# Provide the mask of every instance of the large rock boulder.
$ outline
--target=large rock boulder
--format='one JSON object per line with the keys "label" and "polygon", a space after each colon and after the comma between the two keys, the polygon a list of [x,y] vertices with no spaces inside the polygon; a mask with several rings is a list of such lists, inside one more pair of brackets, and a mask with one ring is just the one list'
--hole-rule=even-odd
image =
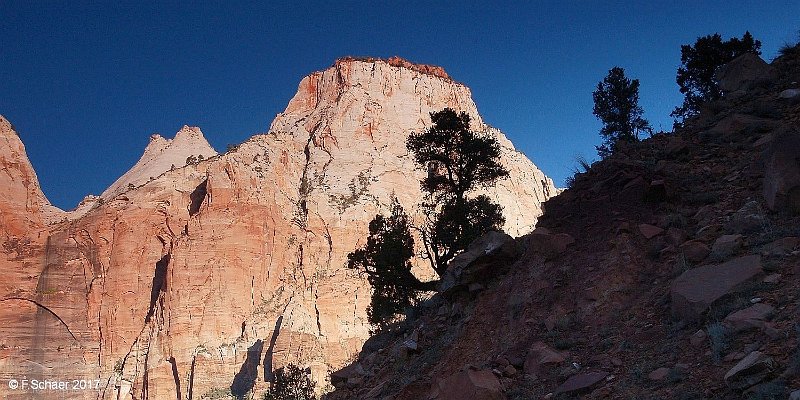
{"label": "large rock boulder", "polygon": [[360,363],[352,363],[337,371],[332,372],[330,375],[330,380],[331,384],[335,387],[341,387],[349,382],[367,375],[363,367]]}
{"label": "large rock boulder", "polygon": [[662,228],[648,224],[640,224],[638,227],[641,234],[648,240],[656,236],[661,235],[664,231]]}
{"label": "large rock boulder", "polygon": [[716,239],[711,249],[712,258],[717,261],[721,261],[729,258],[741,249],[743,245],[743,237],[739,234],[732,235],[724,235]]}
{"label": "large rock boulder", "polygon": [[671,288],[672,312],[675,317],[689,321],[698,321],[713,302],[731,291],[740,284],[749,280],[762,271],[760,256],[750,255],[731,260],[723,264],[706,266],[691,269],[686,271],[673,281]]}
{"label": "large rock boulder", "polygon": [[706,244],[698,240],[691,240],[681,244],[680,249],[685,258],[687,262],[694,264],[698,263],[704,260],[709,254],[711,250],[709,248]]}
{"label": "large rock boulder", "polygon": [[530,249],[534,252],[542,255],[549,260],[557,257],[566,251],[569,246],[575,243],[575,239],[570,235],[565,233],[553,234],[544,228],[538,228],[527,237],[527,242]]}
{"label": "large rock boulder", "polygon": [[519,255],[519,250],[515,239],[503,232],[490,231],[476,239],[469,245],[467,249],[451,260],[441,282],[439,292],[446,292],[450,291],[457,287],[464,286],[484,280],[515,261]]}
{"label": "large rock boulder", "polygon": [[503,393],[499,380],[491,371],[483,370],[466,369],[436,382],[433,387],[429,399],[443,400],[505,400],[506,396]]}
{"label": "large rock boulder", "polygon": [[800,134],[796,131],[786,130],[775,136],[765,153],[765,168],[763,194],[768,207],[773,210],[787,209],[795,213],[800,213]]}
{"label": "large rock boulder", "polygon": [[553,367],[564,362],[566,359],[562,354],[551,348],[542,342],[538,341],[531,345],[524,363],[524,370],[526,374],[536,375],[540,372],[542,368]]}
{"label": "large rock boulder", "polygon": [[733,214],[724,227],[729,232],[742,234],[743,233],[750,233],[762,231],[768,222],[758,201],[749,201]]}
{"label": "large rock boulder", "polygon": [[738,390],[743,390],[748,388],[765,380],[775,372],[776,364],[772,358],[758,351],[753,351],[738,363],[725,374],[724,379],[726,383],[731,389]]}
{"label": "large rock boulder", "polygon": [[775,312],[775,308],[767,304],[762,303],[758,303],[749,307],[732,313],[725,317],[724,321],[725,325],[730,326],[735,332],[739,332],[754,329],[760,329],[764,327],[765,323]]}
{"label": "large rock boulder", "polygon": [[716,75],[720,89],[726,93],[730,93],[742,90],[746,91],[766,84],[775,79],[776,75],[775,69],[754,53],[747,53],[738,57],[718,69]]}
{"label": "large rock boulder", "polygon": [[757,117],[747,114],[734,113],[725,117],[707,131],[699,133],[703,141],[724,142],[739,138],[750,137],[765,133],[776,128],[776,123],[771,120]]}
{"label": "large rock boulder", "polygon": [[607,372],[598,371],[600,372],[591,372],[574,375],[569,378],[557,388],[553,393],[557,396],[561,394],[572,395],[578,395],[592,391],[594,388],[608,376]]}

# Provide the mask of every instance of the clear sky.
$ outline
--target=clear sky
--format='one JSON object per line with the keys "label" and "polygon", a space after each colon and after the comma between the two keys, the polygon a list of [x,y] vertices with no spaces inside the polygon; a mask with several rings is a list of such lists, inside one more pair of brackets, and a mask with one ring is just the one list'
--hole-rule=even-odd
{"label": "clear sky", "polygon": [[70,210],[86,194],[99,194],[138,160],[151,133],[158,132],[170,139],[183,124],[199,125],[212,145],[222,152],[228,143],[240,143],[255,133],[265,132],[275,115],[284,109],[303,76],[331,65],[335,59],[347,55],[386,57],[398,55],[413,61],[443,66],[453,78],[470,87],[484,121],[503,130],[514,143],[560,186],[571,173],[577,155],[594,160],[600,124],[592,114],[592,91],[612,66],[622,66],[629,77],[640,79],[640,103],[654,128],[671,129],[670,111],[682,101],[674,77],[680,62],[680,45],[693,43],[698,36],[719,32],[725,38],[742,35],[746,29],[763,42],[763,57],[770,62],[781,45],[799,40],[800,4],[798,0],[728,1],[533,1],[506,3],[459,1],[284,2],[255,5],[232,1],[198,6],[183,2],[114,2],[1,0],[0,9],[0,112],[18,128],[46,195],[57,206]]}

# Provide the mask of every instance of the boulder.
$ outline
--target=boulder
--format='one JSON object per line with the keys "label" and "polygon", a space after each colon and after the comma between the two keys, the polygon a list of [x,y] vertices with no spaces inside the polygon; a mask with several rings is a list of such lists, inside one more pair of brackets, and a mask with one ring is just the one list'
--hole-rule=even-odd
{"label": "boulder", "polygon": [[366,375],[366,373],[360,363],[353,363],[337,371],[335,371],[330,374],[330,378],[331,384],[335,387],[342,387],[348,383],[359,379]]}
{"label": "boulder", "polygon": [[545,229],[538,228],[528,236],[528,242],[531,249],[535,252],[542,254],[548,259],[552,259],[557,257],[566,251],[568,246],[575,243],[575,239],[570,235],[565,233],[556,234],[552,234]]}
{"label": "boulder", "polygon": [[667,185],[666,181],[662,179],[655,179],[657,180],[652,180],[650,184],[647,188],[645,194],[645,200],[650,202],[654,202],[656,203],[665,201],[672,196],[670,189]]}
{"label": "boulder", "polygon": [[665,153],[670,156],[674,158],[680,155],[686,155],[689,151],[689,147],[686,141],[678,136],[671,136],[668,141],[664,148]]}
{"label": "boulder", "polygon": [[747,91],[759,86],[763,86],[776,78],[776,73],[775,69],[754,53],[745,53],[719,68],[716,73],[716,77],[719,83],[719,88],[726,93],[731,93],[742,90]]}
{"label": "boulder", "polygon": [[439,291],[444,292],[450,291],[457,287],[463,286],[468,287],[470,283],[482,281],[491,275],[497,273],[499,268],[506,267],[513,263],[520,254],[515,239],[505,233],[490,231],[476,239],[469,245],[467,249],[451,260],[440,284]]}
{"label": "boulder", "polygon": [[767,304],[761,303],[757,303],[745,309],[734,312],[725,317],[723,322],[730,327],[736,332],[746,331],[752,329],[762,329],[765,325],[765,321],[769,319],[775,313],[775,308]]}
{"label": "boulder", "polygon": [[666,233],[666,236],[671,244],[678,246],[685,242],[688,238],[688,234],[682,229],[674,227],[669,227]]}
{"label": "boulder", "polygon": [[695,238],[706,242],[711,241],[719,235],[723,228],[722,224],[707,224],[698,229],[695,234]]}
{"label": "boulder", "polygon": [[800,89],[786,89],[779,94],[779,98],[789,102],[789,104],[795,104],[800,103]]}
{"label": "boulder", "polygon": [[604,380],[608,376],[608,372],[591,372],[574,375],[569,378],[563,383],[553,392],[556,397],[560,394],[576,395],[590,392],[596,385]]}
{"label": "boulder", "polygon": [[775,255],[780,256],[788,254],[800,247],[800,237],[783,237],[785,238],[778,239],[768,244],[763,247],[763,251],[771,255]]}
{"label": "boulder", "polygon": [[490,370],[482,370],[466,369],[436,382],[433,387],[429,399],[444,400],[505,400],[506,398],[502,391],[501,385],[497,377]]}
{"label": "boulder", "polygon": [[800,97],[800,90],[798,89],[786,89],[779,94],[779,97],[783,99],[791,99],[793,98]]}
{"label": "boulder", "polygon": [[702,261],[708,256],[711,250],[706,244],[700,241],[696,240],[692,240],[684,243],[680,246],[680,249],[683,253],[685,257],[687,262],[694,264],[700,263]]}
{"label": "boulder", "polygon": [[551,348],[544,343],[539,341],[534,343],[530,348],[526,357],[524,365],[524,370],[526,374],[537,375],[543,367],[554,366],[563,363],[566,359],[562,354]]}
{"label": "boulder", "polygon": [[700,329],[690,336],[690,344],[694,347],[700,347],[706,343],[707,343],[707,335],[705,331],[701,329]]}
{"label": "boulder", "polygon": [[648,240],[656,236],[660,235],[665,231],[661,228],[648,224],[640,224],[638,227],[640,233]]}
{"label": "boulder", "polygon": [[732,215],[730,220],[725,226],[726,230],[733,233],[750,233],[762,231],[767,222],[765,217],[762,212],[761,207],[757,201],[750,201],[738,210]]}
{"label": "boulder", "polygon": [[765,170],[763,182],[763,195],[769,208],[773,210],[785,209],[800,214],[800,159],[798,155],[800,151],[800,133],[787,130],[775,136],[765,153]]}
{"label": "boulder", "polygon": [[742,235],[737,234],[733,235],[724,235],[718,238],[711,247],[711,254],[714,260],[721,261],[726,259],[733,255],[741,249],[743,244]]}
{"label": "boulder", "polygon": [[753,351],[740,361],[724,375],[724,379],[727,385],[732,389],[741,391],[746,389],[765,380],[775,372],[776,365],[773,359],[758,351]]}
{"label": "boulder", "polygon": [[758,134],[768,132],[776,127],[776,122],[771,120],[761,118],[746,114],[741,114],[735,113],[725,117],[709,130],[701,133],[700,136],[705,141],[713,141],[718,142],[732,139],[736,137],[749,137]]}
{"label": "boulder", "polygon": [[419,330],[414,330],[402,343],[403,348],[408,352],[416,352],[419,347]]}
{"label": "boulder", "polygon": [[512,377],[516,375],[518,371],[516,369],[513,365],[507,365],[503,368],[502,372],[503,376],[508,377]]}
{"label": "boulder", "polygon": [[762,271],[761,262],[761,257],[756,255],[750,255],[737,258],[722,264],[699,267],[686,271],[672,282],[671,289],[672,312],[675,317],[688,321],[698,321],[713,302],[731,291],[738,285],[751,279]]}
{"label": "boulder", "polygon": [[624,185],[622,189],[618,194],[619,199],[626,201],[638,201],[644,198],[648,190],[649,185],[645,179],[641,176],[637,176]]}
{"label": "boulder", "polygon": [[661,367],[653,371],[648,374],[648,379],[652,381],[662,381],[666,380],[669,375],[671,371],[671,369],[666,367]]}

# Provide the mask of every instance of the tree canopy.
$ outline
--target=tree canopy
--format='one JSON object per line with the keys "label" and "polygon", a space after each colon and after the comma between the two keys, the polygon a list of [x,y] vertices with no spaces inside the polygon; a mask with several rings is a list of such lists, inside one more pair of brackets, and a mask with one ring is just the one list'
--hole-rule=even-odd
{"label": "tree canopy", "polygon": [[715,74],[718,68],[745,53],[752,53],[760,55],[761,42],[754,39],[748,30],[741,39],[734,37],[724,42],[718,33],[697,38],[694,45],[681,45],[681,65],[678,69],[676,80],[684,97],[683,103],[670,114],[681,121],[697,114],[701,105],[706,102],[718,99],[722,94],[715,78]]}
{"label": "tree canopy", "polygon": [[602,81],[598,83],[597,88],[593,93],[594,105],[593,114],[602,121],[603,126],[599,132],[604,139],[604,143],[596,148],[600,157],[606,157],[615,151],[619,142],[633,142],[638,141],[640,132],[652,132],[649,122],[643,118],[643,111],[639,104],[639,79],[628,79],[623,68],[613,67]]}
{"label": "tree canopy", "polygon": [[317,400],[314,391],[315,382],[310,378],[310,369],[303,369],[293,364],[288,364],[287,366],[277,369],[274,374],[274,379],[269,390],[264,396],[264,400]]}
{"label": "tree canopy", "polygon": [[372,325],[380,326],[390,321],[393,316],[400,313],[407,307],[412,306],[420,291],[435,290],[436,282],[421,282],[411,271],[412,266],[410,261],[414,254],[414,242],[407,215],[397,199],[393,199],[390,216],[376,215],[369,225],[369,233],[366,244],[348,255],[348,267],[353,268],[365,273],[370,284],[373,289],[371,303],[367,310],[368,320]]}
{"label": "tree canopy", "polygon": [[471,199],[466,196],[474,189],[491,186],[498,180],[508,176],[508,172],[500,162],[500,146],[496,139],[488,134],[470,130],[470,118],[468,114],[447,108],[431,114],[432,127],[422,132],[410,134],[406,143],[408,150],[412,153],[417,164],[429,172],[421,182],[421,188],[427,195],[427,201],[423,205],[428,221],[421,231],[432,267],[441,277],[446,269],[447,263],[477,237],[490,230],[500,230],[505,221],[500,207],[484,195]]}
{"label": "tree canopy", "polygon": [[398,200],[393,198],[389,216],[379,214],[369,223],[369,233],[365,244],[348,255],[348,266],[365,273],[373,289],[368,318],[371,324],[380,326],[388,323],[395,316],[414,304],[422,291],[435,291],[439,281],[421,282],[411,271],[411,261],[415,254],[414,238],[410,228],[417,229],[424,243],[426,257],[437,274],[443,276],[448,262],[479,236],[491,230],[500,230],[504,222],[502,208],[484,195],[469,197],[469,192],[477,188],[489,186],[508,175],[508,171],[499,163],[500,147],[495,137],[470,131],[470,116],[447,108],[431,114],[432,127],[422,132],[413,133],[408,137],[406,145],[418,166],[429,173],[420,182],[426,200],[420,205],[425,218],[423,226],[413,226]]}

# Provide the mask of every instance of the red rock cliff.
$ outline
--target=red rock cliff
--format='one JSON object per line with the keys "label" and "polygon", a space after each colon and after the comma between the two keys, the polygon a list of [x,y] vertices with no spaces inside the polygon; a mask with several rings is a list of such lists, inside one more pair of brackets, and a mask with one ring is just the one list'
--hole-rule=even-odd
{"label": "red rock cliff", "polygon": [[[370,298],[367,281],[346,268],[346,255],[365,239],[368,221],[378,212],[386,211],[392,194],[410,211],[421,199],[418,171],[404,144],[408,133],[428,127],[429,113],[447,107],[467,111],[473,118],[473,128],[495,134],[503,148],[502,161],[512,175],[489,192],[505,207],[506,230],[514,236],[531,230],[541,212],[541,203],[556,191],[551,182],[497,130],[483,124],[467,87],[446,79],[443,70],[393,61],[347,59],[303,79],[297,93],[273,123],[268,134],[255,136],[232,152],[156,174],[148,169],[151,180],[121,185],[65,220],[44,220],[40,205],[46,204],[28,164],[11,177],[15,195],[1,203],[3,229],[29,241],[16,242],[7,234],[2,269],[13,272],[0,293],[4,303],[0,318],[8,328],[0,348],[3,378],[26,376],[70,379],[78,375],[100,379],[101,398],[128,399],[195,398],[232,389],[264,390],[270,369],[292,362],[310,366],[317,381],[324,381],[329,371],[345,364],[369,337],[365,311]],[[3,157],[25,157],[17,137],[3,133],[13,145],[2,148]],[[2,387],[0,395],[24,399],[31,394]],[[70,394],[95,399],[96,391]],[[45,393],[42,398],[62,398],[61,394]]]}

